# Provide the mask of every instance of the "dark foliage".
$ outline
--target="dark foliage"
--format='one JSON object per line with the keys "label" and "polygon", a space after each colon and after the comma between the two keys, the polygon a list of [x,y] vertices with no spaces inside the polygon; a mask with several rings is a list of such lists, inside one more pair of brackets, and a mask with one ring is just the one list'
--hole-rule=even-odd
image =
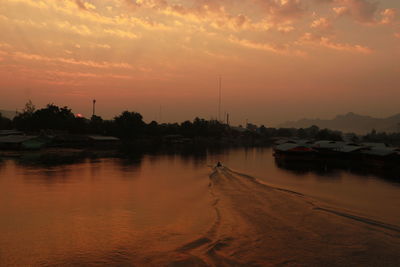
{"label": "dark foliage", "polygon": [[375,142],[384,143],[392,145],[400,146],[400,133],[390,133],[382,132],[378,133],[374,130],[371,131],[371,132],[361,138],[365,142]]}
{"label": "dark foliage", "polygon": [[0,130],[11,129],[12,127],[12,122],[9,118],[3,117],[1,113],[0,114]]}
{"label": "dark foliage", "polygon": [[[119,137],[127,140],[149,138],[155,138],[160,140],[166,136],[180,138],[226,140],[246,140],[246,143],[258,143],[254,140],[263,140],[264,143],[270,140],[283,137],[288,138],[308,139],[315,140],[334,140],[338,141],[342,140],[342,133],[338,131],[334,131],[327,129],[320,129],[316,126],[298,129],[292,128],[270,128],[263,125],[259,127],[254,124],[247,124],[246,128],[240,127],[231,127],[225,124],[215,120],[208,120],[196,118],[192,121],[185,121],[179,124],[177,123],[160,124],[155,121],[146,124],[141,114],[136,112],[124,111],[112,120],[104,120],[99,116],[92,116],[90,120],[80,117],[75,116],[68,107],[59,107],[53,104],[49,104],[44,108],[36,110],[34,106],[30,100],[25,106],[24,110],[20,113],[11,121],[0,116],[0,129],[4,129],[15,128],[29,132],[54,131],[59,131],[69,133],[110,135]],[[389,134],[372,132],[362,137],[354,134],[347,134],[348,139],[352,141],[375,142],[384,142],[390,144],[400,144],[400,133],[395,133]]]}

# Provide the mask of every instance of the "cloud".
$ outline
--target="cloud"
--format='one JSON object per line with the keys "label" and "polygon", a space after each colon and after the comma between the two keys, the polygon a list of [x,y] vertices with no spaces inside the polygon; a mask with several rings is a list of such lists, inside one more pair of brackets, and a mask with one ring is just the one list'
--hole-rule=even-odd
{"label": "cloud", "polygon": [[305,14],[306,10],[302,5],[302,1],[298,0],[252,0],[259,6],[263,9],[264,15],[270,17],[273,22],[278,23],[286,22],[290,21],[290,22],[301,17]]}
{"label": "cloud", "polygon": [[255,42],[245,39],[239,39],[233,36],[230,36],[229,40],[230,42],[246,48],[263,51],[270,52],[277,54],[286,55],[292,55],[303,56],[306,54],[302,51],[294,49],[288,44],[276,45],[278,44],[261,43]]}
{"label": "cloud", "polygon": [[331,49],[339,51],[356,52],[356,53],[369,54],[373,52],[373,50],[368,47],[362,45],[356,44],[351,44],[345,43],[335,42],[332,37],[323,36],[311,33],[305,33],[299,40],[297,43],[301,45],[307,44],[320,46]]}
{"label": "cloud", "polygon": [[394,24],[397,20],[397,10],[394,8],[389,8],[391,9],[386,9],[381,12],[382,17],[380,23],[383,24]]}
{"label": "cloud", "polygon": [[335,14],[339,16],[343,16],[345,15],[349,16],[359,23],[370,24],[376,22],[376,16],[378,9],[378,2],[371,0],[315,0],[316,2],[321,3],[325,3],[339,5],[332,8]]}
{"label": "cloud", "polygon": [[328,31],[332,30],[332,24],[330,20],[326,18],[319,18],[314,20],[313,20],[311,24],[310,23],[310,27],[321,31]]}
{"label": "cloud", "polygon": [[378,3],[376,2],[370,2],[366,0],[348,0],[344,1],[347,2],[350,12],[351,16],[358,21],[364,23],[371,23],[375,21],[375,15],[378,9]]}
{"label": "cloud", "polygon": [[75,0],[75,2],[78,8],[82,10],[88,11],[95,10],[96,8],[96,6],[88,2],[84,2],[81,0]]}
{"label": "cloud", "polygon": [[80,0],[75,0],[75,2],[78,7],[79,8],[83,10],[88,11],[88,10],[85,5],[85,3]]}
{"label": "cloud", "polygon": [[98,68],[112,68],[129,69],[133,69],[132,65],[131,65],[127,63],[117,63],[104,61],[98,62],[99,61],[85,60],[78,60],[73,58],[55,57],[49,57],[36,54],[32,54],[21,52],[15,52],[13,57],[17,59],[30,60],[46,62],[52,62],[69,64],[74,65],[78,65],[87,67]]}
{"label": "cloud", "polygon": [[332,9],[337,15],[342,16],[347,15],[351,17],[356,21],[360,23],[370,24],[376,22],[376,14],[378,10],[378,3],[374,1],[368,0],[327,0],[326,2],[337,4],[341,5]]}
{"label": "cloud", "polygon": [[106,73],[107,74],[101,73],[79,72],[74,72],[56,71],[46,71],[46,74],[57,77],[72,78],[104,78],[104,77],[116,79],[133,79],[133,77],[128,75],[121,75]]}
{"label": "cloud", "polygon": [[94,44],[96,45],[92,45],[92,47],[96,47],[106,49],[111,49],[111,46],[107,44]]}
{"label": "cloud", "polygon": [[268,0],[269,1],[254,0],[263,10],[261,19],[257,20],[252,19],[249,15],[233,11],[233,5],[231,1],[225,0],[193,0],[186,4],[183,0],[181,3],[175,2],[171,3],[164,0],[126,0],[125,3],[132,7],[134,11],[138,11],[139,8],[151,10],[167,16],[172,16],[193,24],[206,24],[215,29],[238,31],[267,31],[274,28],[281,32],[289,32],[295,30],[291,24],[293,19],[300,16],[304,11],[301,7],[300,0]]}
{"label": "cloud", "polygon": [[300,0],[282,0],[284,1],[279,1],[274,3],[278,3],[270,9],[272,15],[274,16],[275,20],[281,21],[281,20],[285,21],[286,20],[292,20],[300,17],[305,13],[305,9],[302,7],[301,2]]}
{"label": "cloud", "polygon": [[124,31],[124,30],[108,28],[109,29],[104,29],[104,32],[110,35],[116,36],[122,38],[135,39],[139,38],[138,35],[135,34],[129,31]]}
{"label": "cloud", "polygon": [[12,45],[8,43],[4,42],[0,42],[0,48],[6,48],[7,49],[12,47]]}
{"label": "cloud", "polygon": [[62,30],[72,32],[81,35],[87,35],[85,36],[93,35],[93,31],[87,26],[86,25],[72,24],[68,21],[58,21],[60,22],[55,22],[56,26]]}
{"label": "cloud", "polygon": [[20,3],[28,5],[34,7],[42,9],[47,9],[49,8],[48,4],[44,1],[25,0],[7,0],[5,1],[16,3]]}
{"label": "cloud", "polygon": [[340,6],[342,7],[333,7],[332,9],[337,16],[342,16],[350,13],[349,8],[345,6]]}

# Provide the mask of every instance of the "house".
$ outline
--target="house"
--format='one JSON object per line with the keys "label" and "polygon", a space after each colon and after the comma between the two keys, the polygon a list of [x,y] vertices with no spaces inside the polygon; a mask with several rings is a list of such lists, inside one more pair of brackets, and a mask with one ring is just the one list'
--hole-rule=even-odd
{"label": "house", "polygon": [[366,149],[362,151],[363,154],[378,158],[385,158],[397,155],[397,150],[396,152],[395,148],[383,147],[374,147],[372,148]]}
{"label": "house", "polygon": [[0,136],[18,135],[24,135],[24,133],[20,131],[16,130],[0,130]]}
{"label": "house", "polygon": [[336,150],[342,153],[354,153],[359,152],[365,149],[365,147],[357,145],[350,144],[345,144],[345,145],[338,147]]}
{"label": "house", "polygon": [[116,145],[120,143],[120,139],[116,137],[110,136],[92,135],[88,135],[87,138],[90,145],[95,146],[112,146]]}
{"label": "house", "polygon": [[32,150],[39,149],[45,146],[47,142],[47,141],[42,138],[38,136],[18,135],[9,135],[7,136],[0,136],[0,148],[2,149],[19,150],[25,150],[23,149]]}
{"label": "house", "polygon": [[320,141],[316,141],[313,145],[312,147],[319,150],[336,150],[345,145],[347,143],[340,141],[334,141],[326,140],[322,140]]}
{"label": "house", "polygon": [[296,141],[291,139],[283,138],[279,139],[278,139],[274,141],[274,144],[277,145],[285,144],[287,143],[296,144]]}
{"label": "house", "polygon": [[308,146],[300,144],[292,143],[284,143],[274,147],[274,150],[280,152],[306,152],[313,151],[313,149]]}
{"label": "house", "polygon": [[372,148],[383,148],[388,147],[387,144],[383,143],[363,143],[361,144],[365,147]]}
{"label": "house", "polygon": [[62,147],[67,147],[80,148],[94,146],[104,146],[115,145],[119,143],[120,139],[116,137],[109,136],[95,135],[68,134],[60,134],[54,137],[53,146]]}
{"label": "house", "polygon": [[385,168],[390,166],[394,166],[399,167],[400,157],[399,153],[394,149],[396,148],[384,147],[375,147],[360,151],[363,155],[365,160],[369,165],[377,167]]}
{"label": "house", "polygon": [[299,161],[310,160],[314,159],[316,151],[307,145],[296,144],[292,143],[283,143],[285,144],[281,144],[274,147],[274,154],[275,158],[279,160],[292,161]]}

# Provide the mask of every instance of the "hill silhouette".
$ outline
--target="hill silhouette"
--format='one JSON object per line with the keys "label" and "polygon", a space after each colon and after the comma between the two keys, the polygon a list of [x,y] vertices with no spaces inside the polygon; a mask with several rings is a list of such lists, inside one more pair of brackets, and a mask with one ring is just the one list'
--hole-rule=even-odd
{"label": "hill silhouette", "polygon": [[352,132],[360,134],[364,134],[370,132],[374,129],[379,132],[400,132],[400,113],[386,118],[376,118],[369,116],[356,114],[352,112],[342,115],[338,115],[332,119],[303,119],[296,121],[289,121],[279,125],[279,127],[290,128],[306,128],[315,125],[321,128],[327,128],[344,132]]}

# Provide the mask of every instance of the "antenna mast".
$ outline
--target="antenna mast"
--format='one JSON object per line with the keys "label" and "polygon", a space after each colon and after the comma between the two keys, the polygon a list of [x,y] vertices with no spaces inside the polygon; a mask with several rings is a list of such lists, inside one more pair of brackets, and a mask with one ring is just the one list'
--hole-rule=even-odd
{"label": "antenna mast", "polygon": [[95,116],[95,107],[96,101],[97,100],[93,99],[93,116]]}
{"label": "antenna mast", "polygon": [[162,107],[160,104],[159,109],[159,124],[161,124],[162,120]]}
{"label": "antenna mast", "polygon": [[221,122],[221,95],[222,79],[220,74],[219,79],[219,96],[218,111],[218,121]]}

